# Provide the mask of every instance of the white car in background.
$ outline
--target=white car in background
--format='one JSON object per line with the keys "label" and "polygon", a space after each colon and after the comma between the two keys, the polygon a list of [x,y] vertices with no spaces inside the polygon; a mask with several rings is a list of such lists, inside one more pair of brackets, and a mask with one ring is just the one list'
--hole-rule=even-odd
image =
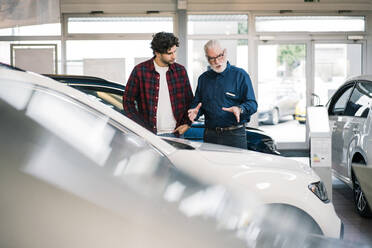
{"label": "white car in background", "polygon": [[295,84],[282,83],[276,82],[266,82],[259,84],[258,109],[257,111],[258,115],[258,119],[259,123],[263,123],[267,124],[274,125],[278,124],[282,118],[289,116],[294,116],[297,103],[300,101],[300,94],[295,90],[296,88]]}
{"label": "white car in background", "polygon": [[371,216],[371,208],[358,181],[352,168],[353,163],[366,166],[370,166],[372,162],[372,115],[371,111],[372,99],[372,76],[365,76],[355,77],[348,80],[337,90],[328,103],[328,111],[330,126],[332,134],[332,170],[334,175],[353,189],[355,206],[357,211],[361,216],[366,217]]}
{"label": "white car in background", "polygon": [[[27,110],[32,109],[37,116],[40,111],[40,118],[53,116],[56,121],[46,124],[57,130],[76,147],[84,146],[85,156],[100,165],[104,165],[107,160],[111,159],[108,155],[113,141],[112,126],[137,135],[144,139],[161,154],[167,157],[176,168],[208,184],[224,185],[235,192],[239,193],[239,197],[247,202],[258,199],[260,208],[267,210],[264,215],[273,217],[274,223],[285,230],[288,225],[295,229],[336,238],[343,237],[343,225],[336,213],[333,204],[329,201],[325,187],[318,176],[308,166],[293,160],[277,156],[229,147],[189,141],[178,139],[162,139],[111,108],[70,87],[61,84],[49,78],[43,77],[35,74],[0,68],[0,87],[15,87],[5,94],[0,93],[0,97],[14,102],[14,106],[23,106],[28,104]],[[71,126],[77,128],[89,138],[81,141],[68,131]],[[72,112],[65,106],[71,104],[101,118],[96,117],[86,114]],[[35,89],[28,94],[16,91],[25,87]],[[136,157],[139,161],[147,157],[143,156]],[[247,215],[256,215],[248,211]],[[146,169],[138,167],[139,171]],[[133,139],[134,145],[137,139]]]}

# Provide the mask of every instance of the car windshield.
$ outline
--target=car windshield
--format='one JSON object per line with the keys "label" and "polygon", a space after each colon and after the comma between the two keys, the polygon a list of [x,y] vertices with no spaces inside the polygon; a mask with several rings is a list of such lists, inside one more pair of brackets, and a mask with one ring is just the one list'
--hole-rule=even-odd
{"label": "car windshield", "polygon": [[123,106],[123,101],[122,94],[118,94],[117,92],[110,92],[105,89],[98,87],[90,87],[76,86],[72,86],[75,88],[87,94],[93,98],[111,107],[115,110],[121,113],[124,113]]}

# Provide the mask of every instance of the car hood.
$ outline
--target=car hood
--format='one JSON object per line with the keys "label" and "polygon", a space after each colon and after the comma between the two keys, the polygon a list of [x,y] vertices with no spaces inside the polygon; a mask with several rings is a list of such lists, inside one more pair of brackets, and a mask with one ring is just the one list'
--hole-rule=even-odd
{"label": "car hood", "polygon": [[[256,169],[260,170],[281,171],[290,171],[298,173],[306,173],[307,175],[314,176],[315,174],[311,168],[305,164],[291,159],[279,156],[241,149],[228,146],[219,145],[207,143],[194,142],[181,139],[167,138],[164,140],[173,140],[171,141],[187,145],[193,148],[194,153],[203,158],[211,162],[214,166],[229,167],[237,171],[234,172]],[[189,153],[190,150],[177,150],[181,153]]]}

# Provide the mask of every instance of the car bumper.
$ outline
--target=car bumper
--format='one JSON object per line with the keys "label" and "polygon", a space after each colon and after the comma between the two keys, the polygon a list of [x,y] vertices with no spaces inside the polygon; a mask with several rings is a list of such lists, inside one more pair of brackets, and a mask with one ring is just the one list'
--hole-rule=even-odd
{"label": "car bumper", "polygon": [[[334,207],[332,203],[326,203],[324,207],[322,208],[316,208],[319,209],[317,210],[322,209],[322,211],[312,211],[314,220],[317,222],[321,229],[324,235],[328,237],[339,238],[343,237],[344,228],[341,220],[336,213],[334,209]],[[323,204],[325,203],[321,203],[319,204]],[[317,207],[313,206],[315,207],[313,210]]]}
{"label": "car bumper", "polygon": [[295,118],[295,120],[302,121],[306,121],[306,115],[297,115],[296,113]]}

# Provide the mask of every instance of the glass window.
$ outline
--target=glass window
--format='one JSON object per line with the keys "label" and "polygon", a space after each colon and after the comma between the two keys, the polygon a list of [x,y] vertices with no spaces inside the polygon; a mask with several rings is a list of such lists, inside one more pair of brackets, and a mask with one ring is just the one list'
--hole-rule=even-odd
{"label": "glass window", "polygon": [[55,23],[51,24],[32,25],[28,26],[22,26],[10,28],[0,29],[0,36],[38,36],[57,35],[61,35],[61,24],[59,23]]}
{"label": "glass window", "polygon": [[315,44],[315,68],[314,89],[314,93],[319,96],[320,104],[323,105],[327,102],[340,86],[344,83],[347,78],[362,74],[362,44],[342,44],[332,43],[324,44]]}
{"label": "glass window", "polygon": [[152,51],[150,47],[151,40],[81,40],[83,41],[76,40],[72,41],[67,41],[67,74],[76,75],[82,75],[99,77],[111,81],[125,85],[131,72],[136,64],[153,57]]}
{"label": "glass window", "polygon": [[188,35],[197,34],[223,34],[227,35],[234,34],[248,34],[248,15],[188,15]]}
{"label": "glass window", "polygon": [[58,72],[62,72],[62,66],[60,58],[61,58],[61,42],[58,40],[36,40],[38,41],[32,40],[25,40],[21,41],[0,41],[0,61],[4,63],[11,64],[11,60],[10,49],[11,44],[21,44],[19,45],[26,44],[56,44],[57,46],[57,59],[58,61],[57,66]]}
{"label": "glass window", "polygon": [[354,31],[365,32],[365,16],[259,16],[255,18],[256,22],[256,31],[259,32],[349,32]]}
{"label": "glass window", "polygon": [[346,89],[344,91],[341,96],[337,99],[335,101],[333,109],[332,107],[332,111],[331,115],[339,115],[343,114],[346,104],[352,91],[353,87],[353,84]]}
{"label": "glass window", "polygon": [[[306,128],[305,126],[293,121],[293,117],[296,113],[296,107],[300,104],[306,105],[306,44],[284,44],[258,45],[258,92],[256,92],[258,104],[257,116],[260,127],[278,142],[304,142],[306,139]],[[286,131],[290,128],[291,132]]]}
{"label": "glass window", "polygon": [[[188,75],[193,89],[196,90],[197,82],[198,78],[203,72],[207,70],[209,65],[204,52],[204,46],[207,42],[207,40],[188,40]],[[244,70],[248,71],[248,40],[220,40],[221,46],[227,49],[227,59],[231,64],[244,69]]]}
{"label": "glass window", "polygon": [[162,31],[169,32],[173,32],[173,17],[69,17],[68,20],[68,33],[154,33]]}
{"label": "glass window", "polygon": [[359,83],[361,84],[357,84],[351,96],[349,101],[346,106],[344,115],[351,116],[361,117],[366,118],[368,114],[369,110],[369,104],[371,99],[372,85],[369,83]]}

